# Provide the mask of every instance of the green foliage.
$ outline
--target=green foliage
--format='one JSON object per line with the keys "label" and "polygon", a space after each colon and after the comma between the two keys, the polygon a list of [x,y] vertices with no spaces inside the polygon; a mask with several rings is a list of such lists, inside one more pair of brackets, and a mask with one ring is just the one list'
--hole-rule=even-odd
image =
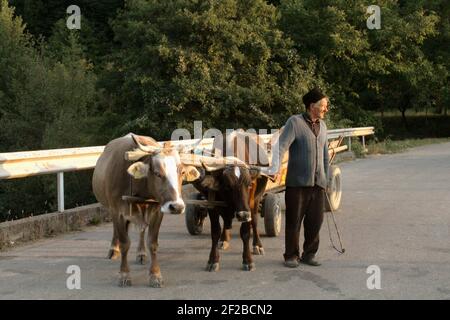
{"label": "green foliage", "polygon": [[[2,0],[0,12],[0,37],[2,44],[0,48],[0,129],[0,145],[2,152],[14,151],[86,146],[90,145],[90,137],[95,134],[88,128],[90,108],[95,101],[96,93],[95,87],[96,77],[91,71],[92,67],[84,57],[76,33],[67,34],[66,44],[60,44],[59,49],[50,54],[45,43],[33,41],[31,37],[24,32],[24,27],[20,18],[14,17],[12,9],[8,7],[6,0]],[[13,217],[28,212],[37,213],[51,209],[55,209],[54,192],[56,180],[49,177],[38,177],[40,178],[23,180],[18,183],[3,182],[0,186],[0,213],[10,212],[9,216]],[[76,202],[77,195],[82,194],[86,199],[86,187],[69,189]],[[90,185],[88,176],[74,178],[74,183]],[[69,179],[65,182],[69,184],[73,183]]]}
{"label": "green foliage", "polygon": [[80,7],[82,16],[82,30],[80,40],[84,46],[90,48],[86,53],[90,59],[100,64],[104,56],[109,53],[113,47],[111,44],[113,38],[113,34],[109,24],[109,20],[115,17],[117,10],[123,7],[124,0],[103,0],[99,1],[83,0],[10,0],[11,5],[16,7],[17,13],[27,22],[27,31],[37,37],[41,36],[47,39],[51,37],[55,31],[54,25],[62,19],[65,25],[65,20],[69,15],[65,12],[70,5],[76,5]]}
{"label": "green foliage", "polygon": [[[168,139],[175,128],[187,128],[191,133],[194,120],[203,120],[203,128],[280,128],[291,114],[303,111],[302,95],[314,85],[318,85],[330,96],[333,107],[326,120],[329,128],[357,126],[375,126],[378,139],[388,138],[382,147],[391,151],[391,138],[449,136],[448,109],[450,102],[450,2],[446,0],[381,0],[374,3],[364,0],[166,0],[98,0],[0,0],[0,152],[100,145],[130,131],[152,136],[157,139]],[[50,176],[0,182],[0,213],[6,213],[8,219],[55,210],[56,178]],[[70,207],[94,201],[90,186],[91,172],[66,174],[66,205]],[[66,29],[67,7],[72,4],[80,6],[82,14],[81,30]],[[381,30],[369,30],[366,25],[368,5],[377,4],[381,9]],[[425,117],[409,116],[412,111],[425,112]],[[387,117],[396,108],[402,117]]]}
{"label": "green foliage", "polygon": [[299,55],[290,42],[276,27],[278,17],[276,9],[262,0],[242,1],[233,0],[213,1],[151,1],[136,0],[128,2],[125,9],[113,23],[116,39],[123,46],[116,56],[114,70],[122,80],[120,89],[122,93],[119,103],[128,121],[121,131],[146,132],[160,138],[168,138],[176,127],[191,128],[194,120],[202,120],[205,127],[227,128],[248,127],[260,128],[281,126],[289,114],[299,112],[301,98],[313,81],[310,68],[303,67],[299,62]]}
{"label": "green foliage", "polygon": [[444,143],[450,142],[450,138],[437,138],[415,139],[408,139],[399,141],[395,141],[388,138],[383,141],[379,142],[371,142],[367,145],[368,153],[369,155],[374,154],[389,154],[403,152],[411,148],[416,147],[427,145],[429,144]]}
{"label": "green foliage", "polygon": [[102,222],[101,218],[100,218],[96,216],[95,216],[90,219],[88,224],[92,226],[96,226],[100,224]]}
{"label": "green foliage", "polygon": [[365,157],[366,153],[366,151],[361,142],[356,138],[352,138],[351,150],[357,158],[361,158]]}
{"label": "green foliage", "polygon": [[[437,12],[427,9],[424,2],[406,2],[390,0],[378,1],[377,5],[381,6],[381,30],[369,30],[366,26],[366,9],[369,3],[362,0],[347,1],[339,0],[286,0],[281,2],[280,9],[282,18],[280,24],[283,31],[290,35],[297,45],[308,56],[317,60],[317,68],[315,72],[323,76],[329,87],[335,105],[339,106],[340,117],[350,119],[356,125],[366,125],[375,119],[367,111],[373,110],[382,111],[397,108],[403,112],[416,106],[424,106],[442,103],[447,93],[444,89],[448,87],[448,68],[442,64],[442,55],[435,58],[431,53],[427,58],[423,51],[424,44],[428,39],[430,50],[436,44],[435,37],[440,33],[439,40],[446,39],[437,29],[446,30],[447,22],[442,22],[438,25],[440,21],[448,21],[448,16],[443,15],[441,20]],[[446,1],[434,1],[434,9],[441,9]]]}
{"label": "green foliage", "polygon": [[[280,28],[293,39],[296,46],[303,56],[316,61],[316,66],[314,73],[323,77],[328,87],[328,92],[336,109],[332,111],[337,118],[347,118],[355,125],[363,125],[359,115],[364,113],[359,96],[361,83],[360,79],[365,76],[366,64],[364,57],[369,48],[369,44],[363,25],[365,8],[362,1],[346,1],[334,0],[324,1],[302,0],[286,0],[281,2],[280,9],[281,15]],[[368,118],[367,114],[362,117]]]}
{"label": "green foliage", "polygon": [[414,112],[410,112],[410,115],[407,116],[410,127],[414,128],[414,131],[408,130],[402,124],[402,119],[400,114],[388,115],[379,118],[384,129],[383,132],[380,132],[376,135],[382,140],[389,137],[393,140],[399,140],[415,138],[416,139],[450,137],[450,116],[423,113],[415,114],[411,114]]}

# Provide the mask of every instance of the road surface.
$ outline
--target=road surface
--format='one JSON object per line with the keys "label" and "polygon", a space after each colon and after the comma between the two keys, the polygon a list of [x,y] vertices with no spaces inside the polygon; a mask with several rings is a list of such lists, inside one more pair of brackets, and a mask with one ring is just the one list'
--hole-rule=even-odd
{"label": "road surface", "polygon": [[[188,234],[184,224],[184,216],[165,216],[161,230],[159,257],[165,285],[162,289],[148,288],[147,272],[147,266],[134,264],[137,230],[130,229],[134,239],[130,254],[133,287],[121,288],[117,287],[119,262],[105,259],[112,234],[112,224],[86,228],[82,231],[39,241],[0,253],[0,299],[252,299],[450,299],[450,142],[416,148],[401,154],[377,156],[340,164],[343,177],[343,196],[340,209],[336,216],[346,250],[346,254],[340,255],[331,247],[325,221],[321,231],[321,244],[318,257],[324,265],[320,267],[301,266],[295,270],[283,267],[284,232],[277,238],[262,237],[266,252],[266,256],[256,256],[256,270],[252,272],[241,271],[241,242],[238,236],[238,225],[235,221],[231,250],[222,253],[220,271],[215,273],[205,271],[210,246],[209,223],[205,224],[204,234],[195,237]],[[67,268],[72,265],[80,266],[81,275],[81,289],[68,290],[66,283],[68,277]]]}

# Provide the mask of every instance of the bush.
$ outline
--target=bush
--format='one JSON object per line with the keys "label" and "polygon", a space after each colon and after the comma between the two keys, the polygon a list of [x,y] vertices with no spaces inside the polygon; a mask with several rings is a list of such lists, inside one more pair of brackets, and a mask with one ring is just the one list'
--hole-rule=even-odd
{"label": "bush", "polygon": [[[84,57],[76,33],[67,33],[67,45],[60,46],[62,54],[59,56],[49,53],[47,45],[42,42],[34,42],[32,37],[24,32],[24,26],[21,19],[13,15],[13,9],[9,7],[6,0],[0,0],[0,129],[0,152],[86,146],[90,145],[89,117],[96,98],[96,78],[89,63]],[[23,217],[28,214],[37,214],[55,210],[56,181],[55,177],[48,176],[3,182],[0,185],[0,215],[4,214],[3,219]],[[79,196],[86,198],[87,191],[90,191],[90,182],[82,175],[72,181],[79,185],[71,190],[74,201],[69,200],[68,205],[82,201]]]}
{"label": "bush", "polygon": [[[117,81],[107,90],[111,97],[116,97],[117,108],[124,111],[127,122],[120,130],[123,134],[130,131],[144,132],[159,139],[167,139],[175,128],[186,128],[192,130],[193,120],[202,120],[204,129],[213,127],[223,130],[227,128],[262,128],[282,126],[291,114],[300,112],[302,108],[301,98],[315,80],[311,72],[311,67],[306,68],[300,62],[300,56],[290,42],[277,27],[278,15],[276,9],[262,0],[241,1],[229,0],[200,2],[183,0],[161,1],[152,0],[148,1],[135,0],[127,3],[126,7],[113,23],[116,39],[122,45],[111,72],[113,80],[123,79],[119,88]],[[120,97],[115,96],[116,91],[123,93]]]}

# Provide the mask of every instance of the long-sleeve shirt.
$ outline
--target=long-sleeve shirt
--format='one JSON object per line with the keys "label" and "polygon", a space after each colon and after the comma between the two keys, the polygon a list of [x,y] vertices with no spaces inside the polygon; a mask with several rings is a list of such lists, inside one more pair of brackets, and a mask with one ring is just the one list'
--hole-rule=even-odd
{"label": "long-sleeve shirt", "polygon": [[327,128],[325,122],[320,119],[320,128],[317,137],[313,132],[302,114],[292,116],[288,119],[277,142],[272,150],[272,163],[270,167],[264,170],[271,175],[278,173],[280,169],[280,164],[286,151],[289,149],[289,157],[287,174],[286,179],[286,186],[290,187],[313,186],[317,185],[325,189],[327,186],[328,180],[329,160],[327,134]]}

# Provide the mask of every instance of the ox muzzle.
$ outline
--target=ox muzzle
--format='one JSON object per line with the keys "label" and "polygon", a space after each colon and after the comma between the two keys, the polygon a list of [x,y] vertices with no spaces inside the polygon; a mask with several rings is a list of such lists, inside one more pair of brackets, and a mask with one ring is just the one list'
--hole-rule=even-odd
{"label": "ox muzzle", "polygon": [[183,201],[177,200],[179,201],[169,201],[164,204],[161,208],[161,212],[165,214],[167,213],[174,214],[181,214],[183,213],[185,209],[185,205]]}

